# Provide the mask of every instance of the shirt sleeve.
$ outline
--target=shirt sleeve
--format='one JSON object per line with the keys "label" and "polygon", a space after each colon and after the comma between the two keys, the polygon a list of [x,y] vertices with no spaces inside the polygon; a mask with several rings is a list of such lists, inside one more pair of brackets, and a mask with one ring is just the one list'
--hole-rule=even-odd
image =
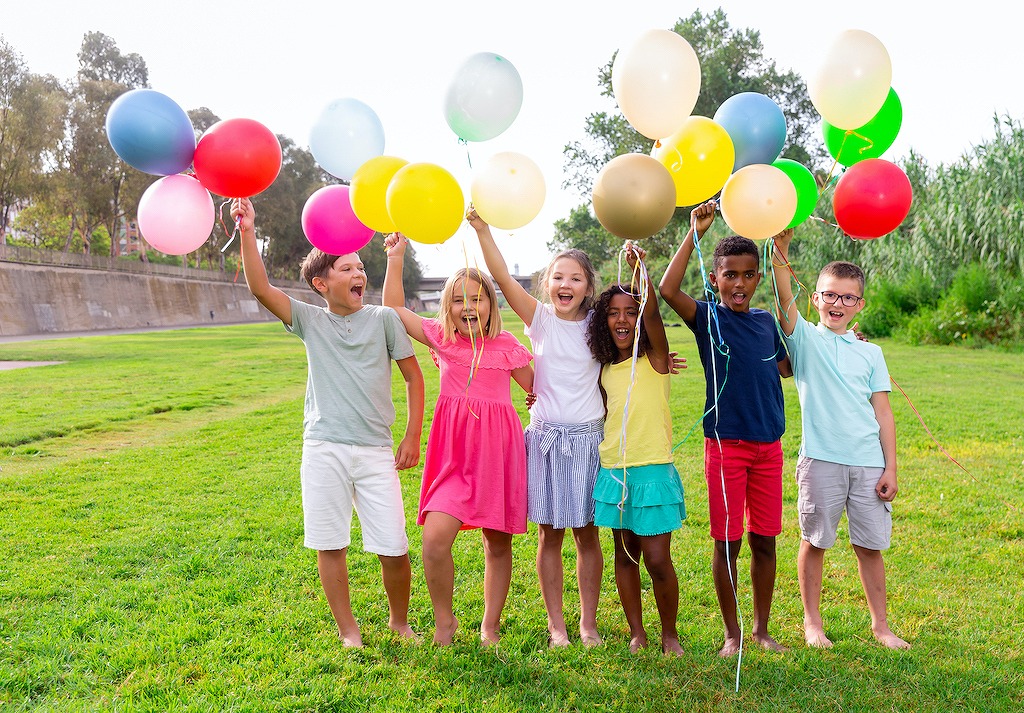
{"label": "shirt sleeve", "polygon": [[388,308],[384,308],[384,326],[389,356],[395,361],[407,358],[415,354],[413,346],[405,328],[395,310]]}
{"label": "shirt sleeve", "polygon": [[869,385],[872,393],[883,392],[891,392],[892,389],[890,377],[884,357],[880,348],[875,350],[875,357],[872,372],[869,381]]}

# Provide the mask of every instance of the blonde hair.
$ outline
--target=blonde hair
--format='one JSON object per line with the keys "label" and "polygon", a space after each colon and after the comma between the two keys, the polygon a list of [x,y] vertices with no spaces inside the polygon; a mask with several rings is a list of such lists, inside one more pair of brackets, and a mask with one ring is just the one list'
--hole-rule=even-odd
{"label": "blonde hair", "polygon": [[463,283],[462,289],[465,293],[465,280],[474,280],[481,286],[481,290],[487,297],[490,302],[488,322],[483,328],[484,336],[492,338],[499,336],[503,328],[496,292],[489,276],[475,268],[461,268],[448,278],[443,286],[438,313],[438,317],[442,326],[444,341],[452,342],[456,341],[457,328],[451,314],[451,310],[455,296],[456,285],[461,279]]}

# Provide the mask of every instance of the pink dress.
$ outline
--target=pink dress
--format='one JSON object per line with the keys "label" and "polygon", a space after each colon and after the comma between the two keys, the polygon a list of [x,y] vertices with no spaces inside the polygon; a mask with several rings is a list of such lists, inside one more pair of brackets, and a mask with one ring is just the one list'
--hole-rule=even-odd
{"label": "pink dress", "polygon": [[477,365],[470,382],[471,367],[474,362],[473,345],[468,338],[456,334],[456,342],[444,342],[441,324],[437,320],[425,319],[422,324],[425,336],[436,353],[440,371],[440,390],[428,439],[420,498],[418,524],[423,525],[426,512],[443,512],[463,522],[462,529],[485,528],[515,534],[525,533],[527,528],[527,470],[523,428],[510,396],[511,370],[529,365],[532,355],[510,332],[503,332],[495,339],[476,339]]}

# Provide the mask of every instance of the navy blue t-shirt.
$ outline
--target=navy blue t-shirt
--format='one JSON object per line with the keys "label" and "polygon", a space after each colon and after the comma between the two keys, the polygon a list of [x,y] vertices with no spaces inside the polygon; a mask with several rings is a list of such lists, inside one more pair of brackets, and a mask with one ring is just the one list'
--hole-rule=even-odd
{"label": "navy blue t-shirt", "polygon": [[[705,373],[706,395],[704,426],[705,437],[770,442],[778,440],[785,431],[784,403],[777,363],[786,357],[772,314],[764,310],[751,308],[748,312],[735,312],[720,304],[714,304],[716,319],[709,319],[709,302],[696,301],[697,310],[694,322],[687,322],[687,326],[694,332]],[[718,392],[718,408],[714,410],[716,383]],[[713,353],[714,368],[710,360]]]}

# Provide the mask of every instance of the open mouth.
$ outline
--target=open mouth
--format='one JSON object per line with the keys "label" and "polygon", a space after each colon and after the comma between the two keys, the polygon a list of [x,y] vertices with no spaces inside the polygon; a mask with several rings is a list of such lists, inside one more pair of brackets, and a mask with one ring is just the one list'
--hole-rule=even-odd
{"label": "open mouth", "polygon": [[354,285],[350,291],[356,296],[362,298],[364,290],[364,285]]}
{"label": "open mouth", "polygon": [[567,306],[571,304],[573,300],[573,294],[558,294],[557,298],[560,305]]}
{"label": "open mouth", "polygon": [[746,293],[738,293],[740,292],[731,294],[731,301],[735,304],[739,305],[744,303],[747,301],[747,297]]}

